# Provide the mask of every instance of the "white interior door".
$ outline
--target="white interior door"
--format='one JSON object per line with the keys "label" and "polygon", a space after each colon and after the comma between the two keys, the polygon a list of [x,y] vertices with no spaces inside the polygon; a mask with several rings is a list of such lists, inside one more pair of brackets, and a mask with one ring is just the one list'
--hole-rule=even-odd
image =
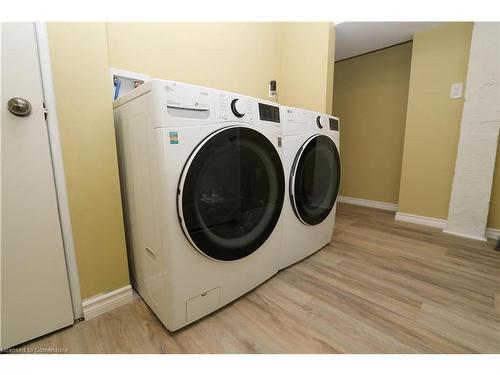
{"label": "white interior door", "polygon": [[[7,348],[72,324],[73,316],[58,210],[48,134],[43,107],[43,93],[34,27],[33,23],[3,23],[1,31],[1,203],[0,306],[0,348]],[[7,109],[9,98],[22,97],[31,103],[31,113],[24,117],[15,116]]]}

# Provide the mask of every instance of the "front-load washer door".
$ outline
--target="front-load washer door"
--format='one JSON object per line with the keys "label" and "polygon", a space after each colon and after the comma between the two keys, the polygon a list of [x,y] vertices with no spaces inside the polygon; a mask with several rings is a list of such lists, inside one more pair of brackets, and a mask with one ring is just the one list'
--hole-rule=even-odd
{"label": "front-load washer door", "polygon": [[244,258],[258,249],[272,233],[280,217],[284,198],[284,173],[280,157],[273,144],[262,134],[249,128],[235,126],[222,129],[211,134],[194,150],[185,166],[179,183],[178,198],[179,220],[188,239],[200,252],[213,259],[224,261],[230,261]]}
{"label": "front-load washer door", "polygon": [[327,136],[319,134],[311,137],[302,145],[298,152],[294,161],[290,177],[290,184],[289,189],[292,206],[297,217],[306,225],[317,225],[327,218],[334,206],[337,198],[340,183],[341,167],[339,153],[335,144],[331,138]]}

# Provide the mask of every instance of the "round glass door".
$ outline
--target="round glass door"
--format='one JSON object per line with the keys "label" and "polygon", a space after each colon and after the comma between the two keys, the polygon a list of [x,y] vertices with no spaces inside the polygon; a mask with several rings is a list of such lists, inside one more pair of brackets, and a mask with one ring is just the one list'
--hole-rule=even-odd
{"label": "round glass door", "polygon": [[339,190],[341,169],[339,153],[335,144],[330,137],[323,135],[315,135],[307,140],[298,152],[294,162],[290,179],[290,198],[296,215],[304,224],[311,225],[317,225],[327,218],[335,204]]}
{"label": "round glass door", "polygon": [[224,261],[236,260],[247,256],[260,248],[273,231],[280,216],[284,198],[284,174],[280,157],[273,144],[261,133],[245,127],[229,127],[216,132],[205,139],[195,150],[186,164],[179,183],[178,200],[179,218],[185,234],[191,243],[201,252],[211,258]]}

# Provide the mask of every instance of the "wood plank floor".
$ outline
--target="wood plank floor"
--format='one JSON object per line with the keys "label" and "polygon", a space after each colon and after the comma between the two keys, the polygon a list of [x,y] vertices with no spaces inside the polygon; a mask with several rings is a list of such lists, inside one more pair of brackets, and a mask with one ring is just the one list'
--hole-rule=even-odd
{"label": "wood plank floor", "polygon": [[394,221],[394,213],[344,204],[339,204],[332,243],[311,257],[284,270],[258,288],[215,313],[174,334],[169,334],[137,295],[132,303],[89,321],[78,323],[71,327],[28,343],[25,348],[61,348],[71,353],[500,353],[500,253],[495,251],[493,240],[486,243],[455,237],[427,227]]}

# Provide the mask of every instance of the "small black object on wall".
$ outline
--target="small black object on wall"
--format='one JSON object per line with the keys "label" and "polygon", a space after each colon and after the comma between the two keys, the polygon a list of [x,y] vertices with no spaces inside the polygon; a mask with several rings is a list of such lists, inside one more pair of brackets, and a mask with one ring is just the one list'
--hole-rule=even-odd
{"label": "small black object on wall", "polygon": [[495,250],[500,251],[500,239],[499,237]]}
{"label": "small black object on wall", "polygon": [[277,90],[276,80],[271,80],[270,83],[270,91],[274,92],[278,91]]}

